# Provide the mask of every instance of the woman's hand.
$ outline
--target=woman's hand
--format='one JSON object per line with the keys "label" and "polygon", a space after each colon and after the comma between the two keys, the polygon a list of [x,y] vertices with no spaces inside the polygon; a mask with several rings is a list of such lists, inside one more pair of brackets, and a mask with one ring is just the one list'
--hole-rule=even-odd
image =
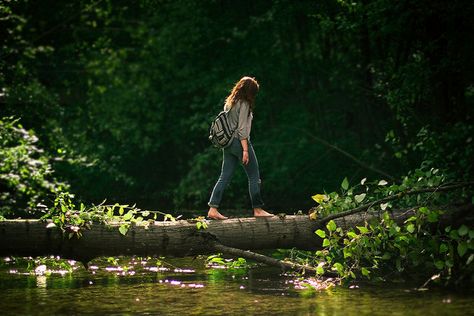
{"label": "woman's hand", "polygon": [[248,151],[243,151],[242,160],[243,165],[247,165],[249,162],[249,156]]}
{"label": "woman's hand", "polygon": [[249,148],[248,144],[248,140],[246,139],[241,139],[242,151],[243,149],[242,161],[243,165],[247,165],[249,163],[249,159],[248,148]]}

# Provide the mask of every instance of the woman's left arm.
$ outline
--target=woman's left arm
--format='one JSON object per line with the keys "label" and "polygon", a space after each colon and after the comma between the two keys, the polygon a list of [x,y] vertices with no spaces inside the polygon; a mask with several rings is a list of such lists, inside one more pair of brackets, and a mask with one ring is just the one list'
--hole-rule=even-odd
{"label": "woman's left arm", "polygon": [[252,118],[250,114],[250,110],[248,102],[241,102],[239,112],[239,118],[237,130],[238,130],[238,137],[241,143],[243,151],[242,162],[245,166],[249,162],[248,149],[248,140],[250,132],[251,126],[251,122]]}

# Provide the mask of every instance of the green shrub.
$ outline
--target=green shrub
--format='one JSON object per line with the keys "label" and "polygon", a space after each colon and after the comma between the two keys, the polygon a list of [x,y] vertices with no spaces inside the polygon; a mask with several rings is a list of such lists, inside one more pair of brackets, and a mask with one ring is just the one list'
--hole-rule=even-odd
{"label": "green shrub", "polygon": [[46,200],[54,200],[55,193],[68,189],[68,185],[57,180],[53,176],[54,172],[51,165],[52,158],[42,149],[38,145],[38,140],[33,131],[27,131],[18,123],[19,119],[15,119],[12,117],[5,117],[0,120],[0,199],[2,202],[0,206],[0,217],[35,216],[40,216],[41,211],[45,206]]}

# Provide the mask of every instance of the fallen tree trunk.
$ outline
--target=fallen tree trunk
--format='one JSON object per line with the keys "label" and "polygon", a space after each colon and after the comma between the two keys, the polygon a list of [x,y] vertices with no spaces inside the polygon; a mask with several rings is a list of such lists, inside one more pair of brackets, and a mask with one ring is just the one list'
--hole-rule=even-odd
{"label": "fallen tree trunk", "polygon": [[221,221],[209,221],[207,229],[198,230],[194,222],[183,220],[172,222],[156,222],[150,225],[147,229],[142,226],[131,226],[128,232],[125,236],[119,233],[118,228],[120,224],[111,225],[93,224],[89,230],[84,230],[82,237],[67,238],[58,228],[46,229],[47,223],[37,220],[9,220],[0,222],[0,255],[31,256],[58,255],[62,257],[85,261],[101,256],[135,255],[140,256],[174,256],[178,257],[212,253],[213,250],[210,241],[220,243],[231,247],[251,250],[298,247],[303,248],[312,247],[314,243],[318,243],[317,237],[313,233],[317,225],[306,216],[289,216],[283,219],[278,217],[270,218],[240,218]]}
{"label": "fallen tree trunk", "polygon": [[[245,250],[257,250],[281,248],[296,248],[304,250],[321,249],[322,241],[314,232],[325,225],[325,220],[314,221],[305,215],[292,216],[264,218],[239,218],[222,221],[210,221],[206,230],[198,230],[194,222],[184,220],[173,222],[156,222],[146,229],[142,226],[132,226],[124,237],[118,230],[119,224],[106,226],[102,224],[93,224],[90,230],[83,230],[83,236],[69,239],[57,228],[46,228],[47,223],[39,220],[8,220],[0,222],[0,256],[40,256],[55,255],[84,262],[100,256],[136,255],[141,256],[186,256],[222,252],[218,245]],[[334,219],[337,225],[345,229],[363,225],[367,221],[381,217],[380,213],[363,212]],[[447,213],[443,220],[446,223],[452,223],[472,213],[472,205],[459,207]],[[392,218],[401,223],[415,212],[412,210],[391,212]]]}

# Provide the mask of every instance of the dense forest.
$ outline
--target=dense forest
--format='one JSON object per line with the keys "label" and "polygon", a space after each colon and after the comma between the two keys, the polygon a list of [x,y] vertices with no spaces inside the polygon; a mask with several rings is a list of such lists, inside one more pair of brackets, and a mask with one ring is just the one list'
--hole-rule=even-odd
{"label": "dense forest", "polygon": [[[68,190],[81,200],[96,204],[104,199],[164,210],[199,209],[205,213],[207,200],[220,170],[221,152],[211,146],[207,138],[210,122],[219,111],[233,84],[244,75],[254,76],[260,82],[251,137],[261,166],[264,198],[269,209],[285,211],[307,210],[314,205],[312,194],[338,189],[345,176],[351,184],[367,178],[397,183],[412,170],[438,168],[448,181],[472,180],[474,155],[474,88],[473,3],[467,0],[398,1],[380,0],[269,1],[189,0],[170,1],[162,0],[133,1],[107,0],[51,1],[15,0],[0,3],[0,182],[1,214],[7,217],[32,215],[38,209],[54,200],[55,192]],[[225,196],[223,207],[231,209],[249,208],[245,173],[237,172]]]}

